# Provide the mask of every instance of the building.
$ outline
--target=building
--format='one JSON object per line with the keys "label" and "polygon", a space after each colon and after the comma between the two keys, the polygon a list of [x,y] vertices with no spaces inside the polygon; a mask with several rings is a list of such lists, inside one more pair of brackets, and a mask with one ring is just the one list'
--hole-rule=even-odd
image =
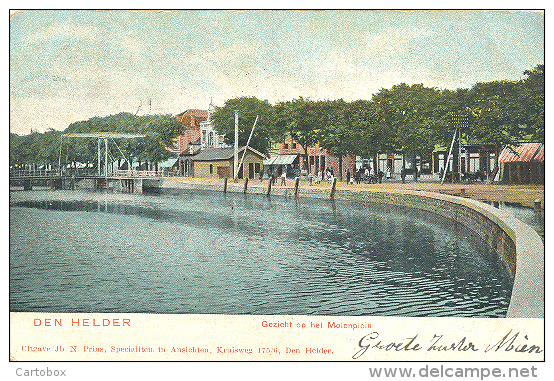
{"label": "building", "polygon": [[454,152],[450,155],[450,159],[447,164],[448,151],[445,149],[439,149],[434,151],[432,157],[434,173],[443,173],[445,166],[448,172],[456,172],[454,169],[458,166],[453,162],[457,159],[460,166],[460,171],[462,174],[471,173],[469,174],[481,173],[487,178],[494,179],[498,171],[497,158],[498,146],[489,144],[477,144],[473,145],[462,145],[459,156]]}
{"label": "building", "polygon": [[[191,158],[193,165],[192,176],[200,178],[233,178],[234,158],[234,147],[227,147],[225,148],[206,148]],[[240,147],[238,157],[239,163],[245,150],[244,159],[238,173],[238,178],[242,179],[246,170],[249,179],[259,178],[260,174],[263,170],[263,162],[266,156],[251,147]]]}
{"label": "building", "polygon": [[502,183],[529,183],[544,184],[545,179],[544,166],[544,143],[523,143],[515,147],[505,147],[499,157]]}
{"label": "building", "polygon": [[181,124],[181,133],[177,140],[177,152],[179,160],[178,169],[179,176],[193,176],[193,167],[192,158],[202,150],[209,148],[221,148],[230,147],[224,141],[224,135],[219,134],[214,128],[210,116],[214,110],[214,106],[210,103],[209,110],[190,109],[176,116]]}
{"label": "building", "polygon": [[277,175],[281,174],[284,168],[287,172],[287,176],[292,177],[309,174],[319,174],[326,171],[328,168],[332,169],[334,176],[341,178],[346,179],[348,173],[353,174],[356,166],[355,157],[351,156],[343,156],[342,160],[329,154],[326,149],[322,149],[317,145],[308,148],[308,163],[306,163],[305,156],[305,151],[301,145],[293,141],[292,137],[288,135],[287,139],[280,143],[279,155],[273,157],[266,161],[272,171],[277,171]]}
{"label": "building", "polygon": [[190,109],[174,117],[181,123],[181,133],[177,140],[177,148],[179,156],[183,151],[190,150],[190,144],[192,143],[199,142],[201,137],[201,131],[200,124],[209,120],[209,110]]}

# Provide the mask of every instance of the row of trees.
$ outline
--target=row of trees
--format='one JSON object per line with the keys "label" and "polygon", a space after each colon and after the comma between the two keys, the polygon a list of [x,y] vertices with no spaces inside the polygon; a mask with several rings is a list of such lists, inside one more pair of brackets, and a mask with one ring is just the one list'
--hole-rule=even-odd
{"label": "row of trees", "polygon": [[[402,83],[389,89],[382,89],[367,100],[348,102],[337,100],[313,101],[302,97],[272,105],[268,102],[252,97],[242,97],[230,99],[212,115],[215,130],[224,134],[230,144],[234,138],[235,110],[239,112],[239,145],[245,145],[256,117],[259,117],[250,145],[266,155],[270,153],[272,147],[289,134],[304,148],[318,144],[335,156],[352,155],[371,157],[379,153],[394,152],[406,155],[429,154],[438,145],[447,147],[457,126],[453,121],[460,116],[467,118],[467,126],[462,131],[463,138],[467,144],[493,144],[499,147],[516,143],[522,140],[544,142],[544,65],[537,65],[534,69],[524,71],[525,78],[518,81],[507,80],[478,83],[469,89],[441,90],[417,84],[409,85]],[[98,117],[70,124],[63,132],[53,130],[22,136],[10,134],[10,166],[29,163],[56,164],[61,159],[62,163],[95,163],[97,155],[97,143],[94,139],[76,138],[62,140],[61,134],[68,133],[113,132],[147,135],[142,139],[122,139],[111,146],[110,156],[115,159],[123,157],[144,162],[161,162],[174,155],[166,148],[173,146],[174,140],[180,133],[180,125],[172,115],[135,116],[128,112],[102,118]]]}
{"label": "row of trees", "polygon": [[105,132],[143,134],[145,138],[135,139],[119,139],[109,143],[109,156],[115,161],[125,162],[128,160],[141,163],[155,163],[163,161],[175,155],[165,148],[172,147],[174,143],[174,138],[179,135],[181,126],[174,116],[168,115],[154,115],[138,116],[128,113],[121,113],[105,117],[95,117],[88,120],[72,123],[63,131],[50,130],[42,134],[35,132],[28,135],[20,136],[10,133],[10,166],[16,166],[31,163],[41,165],[51,165],[57,167],[58,163],[74,165],[78,162],[95,165],[97,161],[97,139],[85,138],[73,138],[63,137],[63,134]]}
{"label": "row of trees", "polygon": [[245,145],[256,115],[259,119],[250,145],[266,155],[272,146],[290,134],[295,141],[306,148],[318,144],[337,157],[350,154],[371,157],[379,153],[394,152],[406,155],[429,154],[438,146],[448,147],[457,126],[456,118],[464,118],[467,122],[462,130],[462,139],[468,144],[491,144],[501,147],[523,141],[544,142],[544,65],[537,65],[534,69],[523,72],[526,78],[519,81],[506,80],[478,83],[469,89],[447,90],[426,87],[420,84],[407,85],[403,83],[388,89],[382,89],[369,100],[359,100],[351,102],[339,100],[312,101],[302,97],[273,105],[252,97],[233,98],[227,101],[223,107],[217,108],[212,118],[216,129],[230,142],[234,139],[234,110],[239,111],[239,145]]}

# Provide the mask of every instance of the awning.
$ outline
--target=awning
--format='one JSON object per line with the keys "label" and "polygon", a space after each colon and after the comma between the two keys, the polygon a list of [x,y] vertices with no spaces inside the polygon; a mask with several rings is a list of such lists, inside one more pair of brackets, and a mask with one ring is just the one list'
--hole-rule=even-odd
{"label": "awning", "polygon": [[158,164],[158,167],[161,168],[170,168],[174,166],[176,164],[177,160],[178,159],[172,158]]}
{"label": "awning", "polygon": [[541,143],[523,143],[516,147],[513,147],[513,151],[507,147],[503,150],[499,157],[499,162],[505,163],[510,162],[521,162],[540,161],[544,161],[544,145]]}
{"label": "awning", "polygon": [[288,165],[292,164],[297,157],[299,155],[275,155],[277,156],[273,156],[268,159],[263,161],[264,166],[267,165]]}

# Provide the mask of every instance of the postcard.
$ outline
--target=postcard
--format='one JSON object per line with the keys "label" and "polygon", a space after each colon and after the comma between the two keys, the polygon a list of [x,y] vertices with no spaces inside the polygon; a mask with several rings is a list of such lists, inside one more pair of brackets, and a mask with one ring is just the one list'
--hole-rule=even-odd
{"label": "postcard", "polygon": [[447,372],[431,363],[456,361],[517,362],[530,369],[545,360],[544,284],[545,142],[544,115],[544,12],[540,10],[407,11],[181,10],[166,11],[92,10],[23,10],[10,13],[9,344],[11,361],[157,362],[161,361],[360,362],[402,361],[430,363],[422,372]]}

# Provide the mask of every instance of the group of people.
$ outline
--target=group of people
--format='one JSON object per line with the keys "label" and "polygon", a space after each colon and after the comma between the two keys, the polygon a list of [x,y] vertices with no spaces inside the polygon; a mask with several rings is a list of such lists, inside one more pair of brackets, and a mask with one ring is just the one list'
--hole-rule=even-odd
{"label": "group of people", "polygon": [[[274,184],[275,186],[277,177],[281,178],[281,182],[280,185],[285,186],[286,186],[286,180],[287,174],[285,169],[283,168],[280,175],[278,176],[278,171],[272,172],[271,169],[268,169],[268,176],[273,186]],[[263,179],[263,171],[261,171],[260,180],[261,182]]]}
{"label": "group of people", "polygon": [[[392,178],[392,172],[390,168],[386,168],[386,173],[379,169],[375,175],[372,170],[368,165],[365,165],[352,173],[348,169],[346,173],[346,179],[347,183],[352,184],[354,183],[359,184],[362,182],[377,182],[381,183],[383,178],[389,179]],[[276,185],[277,178],[280,178],[280,185],[286,186],[287,171],[283,168],[279,168],[274,171],[273,172],[270,167],[268,170],[268,175],[272,185]],[[330,180],[332,181],[335,176],[332,166],[315,173],[315,176],[310,176],[310,181],[314,180],[317,183],[326,180]],[[406,178],[406,170],[402,169],[400,173],[402,182],[404,183]],[[260,173],[260,181],[263,181],[263,170]],[[417,168],[415,173],[418,174]],[[279,175],[279,169],[281,169],[280,173]]]}
{"label": "group of people", "polygon": [[[356,184],[360,184],[362,182],[376,182],[377,180],[382,183],[382,179],[385,175],[384,171],[379,170],[376,174],[372,174],[372,170],[369,166],[365,165],[353,173],[352,177],[350,177],[350,173],[351,172],[347,171],[347,182],[352,183],[356,182]],[[387,171],[387,178],[390,178],[390,171]],[[376,181],[372,181],[373,178]]]}

